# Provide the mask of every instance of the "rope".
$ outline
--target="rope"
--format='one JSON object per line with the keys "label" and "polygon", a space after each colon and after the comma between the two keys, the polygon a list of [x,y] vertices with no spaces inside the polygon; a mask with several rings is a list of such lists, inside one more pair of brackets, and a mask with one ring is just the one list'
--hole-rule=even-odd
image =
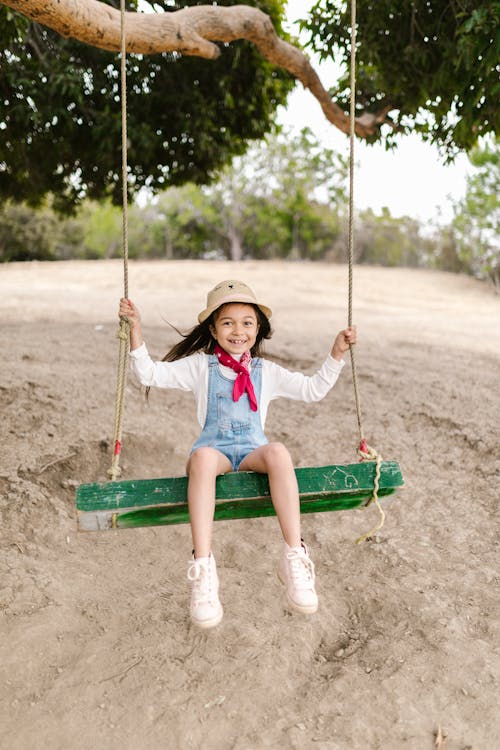
{"label": "rope", "polygon": [[122,136],[122,234],[124,297],[128,299],[128,205],[127,182],[127,151],[128,145],[127,122],[127,94],[126,71],[126,45],[125,22],[125,0],[120,0],[121,20],[121,57],[120,61],[121,77],[121,114]]}
{"label": "rope", "polygon": [[[121,74],[121,114],[122,136],[122,244],[123,266],[123,296],[128,299],[128,206],[127,183],[127,126],[126,47],[125,24],[125,0],[120,0],[121,20],[121,58],[120,62]],[[126,317],[121,317],[117,336],[119,340],[119,350],[117,383],[115,403],[115,413],[112,463],[108,473],[112,481],[116,481],[122,473],[119,464],[122,442],[123,407],[129,349],[130,324]]]}
{"label": "rope", "polygon": [[[348,236],[348,326],[352,326],[353,296],[353,271],[354,261],[353,257],[354,239],[354,162],[355,140],[355,84],[356,48],[356,0],[351,0],[351,41],[350,64],[350,123],[349,146],[349,213]],[[355,356],[352,344],[349,345],[350,354],[359,437],[361,443],[363,439],[363,432],[361,410]]]}
{"label": "rope", "polygon": [[[348,235],[348,326],[352,326],[353,296],[354,239],[354,162],[355,140],[356,68],[356,0],[351,0],[350,75],[350,117],[349,140],[349,212]],[[374,502],[379,512],[379,522],[368,532],[357,539],[355,543],[360,543],[369,539],[383,526],[385,519],[385,514],[380,505],[378,498],[379,483],[382,458],[378,452],[367,444],[364,436],[354,347],[351,343],[349,346],[359,438],[358,452],[361,461],[376,461],[373,493],[365,507]]]}

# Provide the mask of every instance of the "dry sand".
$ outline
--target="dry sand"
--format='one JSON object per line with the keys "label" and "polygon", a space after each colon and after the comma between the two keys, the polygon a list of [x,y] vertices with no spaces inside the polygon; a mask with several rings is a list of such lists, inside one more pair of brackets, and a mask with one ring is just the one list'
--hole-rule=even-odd
{"label": "dry sand", "polygon": [[[355,317],[360,333],[357,360],[366,435],[385,457],[400,460],[407,487],[383,503],[389,517],[375,541],[356,546],[353,540],[376,520],[376,509],[304,516],[303,530],[316,564],[321,609],[309,618],[288,613],[274,568],[281,541],[275,519],[219,522],[214,533],[226,617],[218,628],[206,634],[189,625],[186,569],[191,547],[188,526],[81,534],[75,528],[74,489],[77,484],[104,478],[110,461],[117,351],[115,314],[123,280],[119,261],[4,265],[0,267],[1,366],[1,471],[0,743],[2,750],[158,750],[169,749],[433,750],[494,750],[500,746],[498,558],[500,301],[486,286],[465,277],[415,270],[360,268],[355,272]],[[287,366],[311,372],[328,351],[333,335],[345,322],[346,268],[319,264],[155,262],[130,264],[130,295],[140,306],[151,352],[161,356],[176,337],[164,320],[187,329],[203,306],[206,292],[216,281],[233,276],[247,280],[274,309],[275,334],[266,352]],[[139,388],[131,380],[127,386],[123,465],[127,478],[182,474],[188,449],[197,432],[191,394],[155,391],[146,408]],[[310,406],[282,401],[272,405],[268,420],[268,437],[286,441],[298,466],[353,461],[357,436],[351,377],[348,366],[324,402]]]}

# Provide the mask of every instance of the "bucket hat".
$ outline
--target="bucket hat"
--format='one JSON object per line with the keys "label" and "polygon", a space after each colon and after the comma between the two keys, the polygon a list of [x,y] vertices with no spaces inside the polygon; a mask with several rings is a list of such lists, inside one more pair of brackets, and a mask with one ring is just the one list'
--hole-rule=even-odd
{"label": "bucket hat", "polygon": [[271,309],[258,301],[253,291],[249,286],[238,280],[225,280],[216,285],[207,295],[207,306],[198,316],[199,324],[204,321],[218,308],[222,305],[233,302],[238,302],[257,305],[267,318],[271,317],[272,313]]}

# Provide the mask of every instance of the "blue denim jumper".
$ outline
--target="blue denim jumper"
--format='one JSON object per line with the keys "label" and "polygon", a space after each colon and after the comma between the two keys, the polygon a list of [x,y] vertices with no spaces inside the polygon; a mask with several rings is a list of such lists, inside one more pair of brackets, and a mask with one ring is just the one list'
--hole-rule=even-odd
{"label": "blue denim jumper", "polygon": [[[233,401],[233,393],[234,381],[224,376],[220,369],[218,359],[215,355],[209,355],[207,415],[202,433],[192,447],[191,453],[198,448],[208,446],[215,448],[225,455],[231,463],[233,471],[237,471],[244,458],[258,447],[268,443],[262,428],[259,411],[252,411],[247,393],[243,394],[237,402]],[[254,358],[251,364],[251,378],[257,401],[260,402],[262,379],[262,359]]]}

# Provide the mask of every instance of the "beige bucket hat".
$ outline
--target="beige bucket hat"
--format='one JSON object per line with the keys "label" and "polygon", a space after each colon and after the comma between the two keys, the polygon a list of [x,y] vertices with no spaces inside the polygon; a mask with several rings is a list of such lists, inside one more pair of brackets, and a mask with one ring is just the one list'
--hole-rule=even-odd
{"label": "beige bucket hat", "polygon": [[271,309],[258,301],[253,291],[249,286],[238,280],[225,280],[216,285],[207,295],[207,307],[198,316],[199,324],[204,321],[218,308],[222,305],[233,302],[238,302],[257,305],[267,318],[271,317],[272,313]]}

